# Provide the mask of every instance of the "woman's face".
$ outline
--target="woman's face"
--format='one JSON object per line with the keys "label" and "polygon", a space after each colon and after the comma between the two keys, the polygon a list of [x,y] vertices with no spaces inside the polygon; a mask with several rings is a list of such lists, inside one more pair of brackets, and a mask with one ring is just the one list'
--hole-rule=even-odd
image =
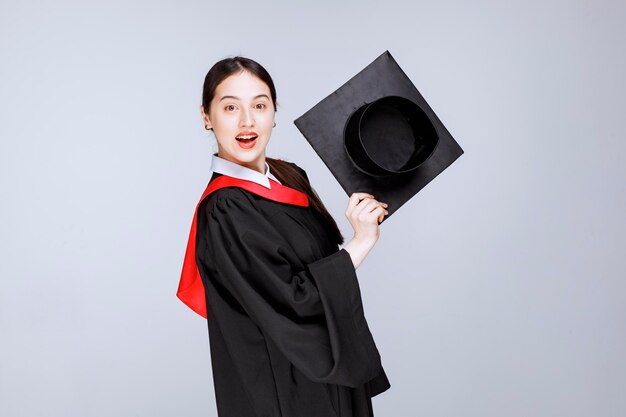
{"label": "woman's face", "polygon": [[240,73],[229,76],[218,85],[211,103],[209,114],[205,113],[201,105],[201,111],[205,123],[208,127],[213,129],[218,145],[218,156],[225,159],[258,171],[265,174],[265,150],[271,135],[274,122],[275,112],[269,87],[259,78],[244,70]]}

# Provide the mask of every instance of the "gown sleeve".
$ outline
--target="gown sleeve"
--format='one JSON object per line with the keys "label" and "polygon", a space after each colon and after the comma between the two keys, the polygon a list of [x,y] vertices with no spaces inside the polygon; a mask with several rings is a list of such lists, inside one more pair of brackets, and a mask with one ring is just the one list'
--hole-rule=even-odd
{"label": "gown sleeve", "polygon": [[254,204],[242,190],[235,188],[226,188],[215,194],[213,203],[202,209],[201,215],[206,216],[206,230],[202,231],[201,237],[206,239],[207,262],[204,266],[209,272],[209,279],[217,286],[230,294],[241,306],[266,337],[270,338],[292,364],[312,381],[354,387],[364,384],[380,374],[382,368],[379,354],[365,319],[357,276],[349,253],[344,249],[301,267],[296,264],[294,251],[269,220],[254,208]]}

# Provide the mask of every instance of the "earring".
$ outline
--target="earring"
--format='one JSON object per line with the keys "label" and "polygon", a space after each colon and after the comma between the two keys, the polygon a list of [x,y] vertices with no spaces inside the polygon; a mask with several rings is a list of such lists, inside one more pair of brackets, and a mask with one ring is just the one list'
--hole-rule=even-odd
{"label": "earring", "polygon": [[209,128],[208,125],[205,125],[205,129],[210,131],[211,130],[213,129],[211,128]]}
{"label": "earring", "polygon": [[276,127],[276,122],[274,122],[273,127]]}

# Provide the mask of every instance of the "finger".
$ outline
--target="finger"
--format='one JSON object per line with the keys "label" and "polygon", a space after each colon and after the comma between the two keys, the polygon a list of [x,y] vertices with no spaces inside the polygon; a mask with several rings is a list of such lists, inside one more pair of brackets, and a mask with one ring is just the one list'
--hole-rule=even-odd
{"label": "finger", "polygon": [[353,200],[354,206],[351,206],[349,211],[355,216],[359,213],[363,211],[370,203],[377,201],[372,198],[367,196],[360,200]]}
{"label": "finger", "polygon": [[367,210],[370,212],[376,208],[381,206],[379,202],[375,200],[371,200],[367,202]]}
{"label": "finger", "polygon": [[374,196],[368,193],[362,192],[355,192],[354,194],[353,192],[350,198],[352,199],[356,199],[357,202],[364,199],[365,198],[374,198]]}
{"label": "finger", "polygon": [[360,202],[359,193],[352,193],[350,197],[349,198],[345,213],[346,216],[350,216],[354,209],[356,205]]}
{"label": "finger", "polygon": [[365,198],[356,204],[356,206],[352,209],[352,213],[351,214],[354,219],[359,218],[362,214],[362,213],[371,211],[368,207],[371,203],[373,200],[369,198]]}
{"label": "finger", "polygon": [[[365,204],[363,200],[359,200],[357,195],[353,195],[348,202],[348,206],[346,209],[346,217],[351,218],[356,218],[363,208]],[[370,198],[366,198],[367,200],[371,200]]]}
{"label": "finger", "polygon": [[366,223],[373,223],[378,216],[379,216],[382,212],[383,214],[385,209],[379,206],[370,211],[362,211],[359,216],[359,220]]}
{"label": "finger", "polygon": [[385,213],[384,212],[385,210],[381,207],[379,206],[371,212],[369,213],[373,222],[374,219],[376,219],[378,223],[380,223],[384,217]]}
{"label": "finger", "polygon": [[383,221],[385,217],[389,215],[389,212],[387,210],[383,209],[383,213],[379,216],[379,223]]}
{"label": "finger", "polygon": [[376,200],[372,199],[366,203],[362,202],[359,204],[367,204],[366,209],[369,212],[373,211],[376,207],[383,207],[381,208],[385,209],[384,203],[379,202]]}
{"label": "finger", "polygon": [[385,209],[383,207],[383,213],[380,217],[380,218],[379,222],[383,222],[381,221],[385,218],[384,217],[389,215],[389,212]]}
{"label": "finger", "polygon": [[368,196],[364,193],[353,193],[350,197],[348,202],[348,206],[349,208],[354,207],[363,199],[367,197]]}
{"label": "finger", "polygon": [[355,215],[361,215],[365,213],[370,213],[375,209],[380,206],[376,200],[367,198],[363,200],[359,203],[355,209]]}
{"label": "finger", "polygon": [[388,207],[388,204],[384,202],[376,200],[377,203],[381,205],[381,206],[385,208]]}

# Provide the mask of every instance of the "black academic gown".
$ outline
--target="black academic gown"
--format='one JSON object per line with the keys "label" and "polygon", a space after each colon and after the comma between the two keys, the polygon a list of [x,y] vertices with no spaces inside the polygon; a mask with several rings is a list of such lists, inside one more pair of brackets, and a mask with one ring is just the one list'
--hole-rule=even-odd
{"label": "black academic gown", "polygon": [[[382,367],[379,353],[365,319],[357,276],[350,255],[330,239],[328,225],[313,208],[276,202],[237,187],[221,188],[208,196],[199,204],[197,215],[196,262],[205,288],[211,359],[218,415],[224,417],[373,417],[371,398],[389,388],[390,384]],[[211,181],[222,175],[214,172]]]}

